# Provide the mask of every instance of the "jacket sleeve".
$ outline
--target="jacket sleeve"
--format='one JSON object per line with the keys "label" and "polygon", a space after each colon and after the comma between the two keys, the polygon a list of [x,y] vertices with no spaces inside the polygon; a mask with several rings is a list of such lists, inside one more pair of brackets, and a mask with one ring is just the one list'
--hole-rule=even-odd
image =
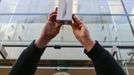
{"label": "jacket sleeve", "polygon": [[10,71],[8,75],[34,75],[35,72],[37,68],[40,58],[43,53],[45,49],[46,48],[41,49],[37,48],[34,44],[34,41],[22,52],[17,61],[14,65],[12,69]]}
{"label": "jacket sleeve", "polygon": [[90,52],[86,52],[86,50],[84,50],[85,54],[90,58],[91,58],[92,62],[93,61],[96,72],[97,75],[126,75],[122,68],[121,67],[116,61],[111,54],[107,51],[96,41],[96,43]]}

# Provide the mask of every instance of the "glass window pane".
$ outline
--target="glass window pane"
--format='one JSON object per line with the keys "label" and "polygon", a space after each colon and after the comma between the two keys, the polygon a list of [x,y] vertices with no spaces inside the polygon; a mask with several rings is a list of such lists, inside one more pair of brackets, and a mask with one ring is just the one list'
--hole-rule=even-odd
{"label": "glass window pane", "polygon": [[134,16],[129,16],[130,19],[132,24],[134,30]]}
{"label": "glass window pane", "polygon": [[95,39],[99,40],[100,41],[134,41],[134,38],[132,33],[131,30],[128,20],[126,16],[91,16],[85,15],[87,16],[80,15],[81,19],[85,22],[88,28],[91,32],[91,33]]}
{"label": "glass window pane", "polygon": [[86,0],[82,1],[84,0],[78,0],[78,10],[79,8],[78,13],[95,13],[93,14],[98,13],[96,14],[100,13],[103,14],[101,13],[110,14],[124,14],[124,11],[122,6],[120,0],[111,0],[113,1],[105,0],[90,0],[87,2]]}
{"label": "glass window pane", "polygon": [[[4,2],[0,4],[0,7],[3,7],[1,8],[0,9],[1,10],[0,13],[49,13],[52,9],[53,8],[55,7],[57,3],[56,0],[37,0],[39,1],[35,0],[16,0],[12,1],[10,0],[1,1]],[[109,14],[124,14],[124,11],[121,3],[120,0],[87,0],[89,1],[85,0],[74,0],[74,8],[76,8],[75,12],[76,10],[79,13],[92,13],[96,14],[94,13],[101,14],[99,13],[104,14],[102,13]]]}
{"label": "glass window pane", "polygon": [[124,3],[127,11],[129,14],[134,14],[134,0],[123,0]]}

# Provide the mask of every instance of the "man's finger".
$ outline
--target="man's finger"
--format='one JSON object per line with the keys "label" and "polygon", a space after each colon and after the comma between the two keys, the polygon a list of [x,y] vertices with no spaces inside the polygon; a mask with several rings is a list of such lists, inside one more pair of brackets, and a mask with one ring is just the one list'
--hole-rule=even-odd
{"label": "man's finger", "polygon": [[72,28],[76,28],[75,27],[74,25],[76,24],[72,23],[71,26]]}
{"label": "man's finger", "polygon": [[56,12],[57,12],[58,8],[56,6],[55,11]]}
{"label": "man's finger", "polygon": [[55,14],[57,14],[57,8],[58,10],[57,6],[50,14],[50,15]]}
{"label": "man's finger", "polygon": [[57,14],[53,14],[49,16],[49,21],[56,21]]}
{"label": "man's finger", "polygon": [[57,24],[57,28],[60,29],[62,25],[62,23],[58,23],[60,24]]}
{"label": "man's finger", "polygon": [[71,25],[74,29],[75,28],[79,25],[78,24],[75,19],[74,17],[75,15],[73,13],[72,20],[73,18]]}
{"label": "man's finger", "polygon": [[57,8],[58,10],[57,6],[53,11],[52,13],[57,13]]}
{"label": "man's finger", "polygon": [[73,19],[74,23],[75,23],[79,25],[83,24],[82,23],[82,22],[77,16],[73,15]]}
{"label": "man's finger", "polygon": [[75,24],[73,20],[71,23],[71,27],[73,28],[77,28],[78,25],[76,23]]}
{"label": "man's finger", "polygon": [[57,12],[57,8],[58,10],[57,6],[56,8],[54,8],[52,12]]}

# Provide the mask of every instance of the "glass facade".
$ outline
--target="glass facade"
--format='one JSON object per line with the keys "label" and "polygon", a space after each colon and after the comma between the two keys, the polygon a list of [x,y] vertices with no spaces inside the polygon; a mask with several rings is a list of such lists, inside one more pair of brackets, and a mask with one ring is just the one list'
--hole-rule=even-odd
{"label": "glass facade", "polygon": [[[99,41],[100,43],[110,51],[112,48],[112,46],[117,46],[118,48],[117,53],[118,57],[118,61],[121,61],[121,63],[126,64],[133,64],[134,62],[134,58],[132,57],[134,54],[128,54],[132,52],[133,52],[134,47],[134,0],[72,0],[74,1],[73,6],[73,13],[79,16],[85,23],[91,34],[92,38]],[[0,42],[4,47],[5,45],[5,49],[8,54],[7,60],[8,59],[17,59],[18,57],[25,47],[20,47],[23,46],[27,45],[30,43],[39,36],[43,26],[44,26],[47,19],[48,14],[53,10],[53,8],[57,6],[57,0],[0,0]],[[82,55],[82,48],[75,48],[78,49],[78,50],[76,55],[71,55],[71,52],[76,51],[76,50],[72,48],[62,49],[68,54],[64,55],[59,55],[63,52],[62,51],[58,51],[54,49],[53,50],[53,52],[49,51],[53,48],[47,48],[49,49],[43,54],[42,59],[51,59],[49,60],[55,59],[64,60],[62,59],[71,60],[88,60],[88,59],[84,54],[84,52]],[[49,45],[64,45],[71,46],[81,46],[81,45],[75,38],[69,25],[63,25],[61,29],[60,34],[49,43]],[[79,57],[79,54],[81,54],[81,57]],[[2,59],[1,55],[0,58]],[[69,37],[66,36],[71,36]]]}

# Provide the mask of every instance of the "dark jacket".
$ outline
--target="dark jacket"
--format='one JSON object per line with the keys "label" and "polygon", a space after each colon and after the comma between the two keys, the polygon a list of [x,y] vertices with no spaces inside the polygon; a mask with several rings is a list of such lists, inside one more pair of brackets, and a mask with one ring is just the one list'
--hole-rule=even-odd
{"label": "dark jacket", "polygon": [[[97,75],[126,75],[122,68],[121,67],[111,55],[109,52],[107,52],[96,40],[96,43],[90,52],[86,52],[86,50],[84,50],[85,54],[90,58],[91,58],[94,64],[96,71]],[[10,71],[8,75],[34,75],[38,65],[40,59],[45,49],[46,48],[42,49],[41,49],[35,46],[33,41],[22,53],[18,59],[16,63]]]}

